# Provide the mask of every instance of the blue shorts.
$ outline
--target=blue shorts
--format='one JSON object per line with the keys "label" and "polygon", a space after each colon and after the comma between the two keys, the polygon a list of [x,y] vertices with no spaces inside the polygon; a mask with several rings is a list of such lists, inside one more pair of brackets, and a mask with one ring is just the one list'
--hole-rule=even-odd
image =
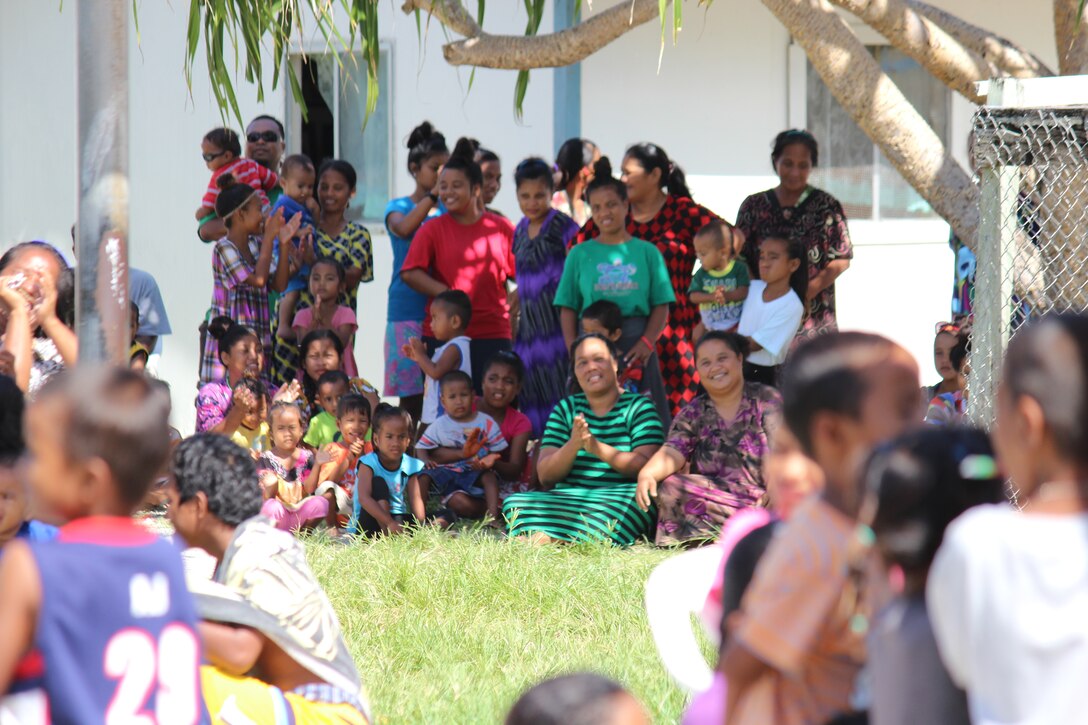
{"label": "blue shorts", "polygon": [[444,498],[457,492],[463,492],[474,498],[484,498],[484,489],[477,485],[480,477],[485,471],[470,470],[466,471],[458,471],[448,468],[440,468],[423,470],[420,474],[421,478],[426,477],[430,478],[434,491]]}

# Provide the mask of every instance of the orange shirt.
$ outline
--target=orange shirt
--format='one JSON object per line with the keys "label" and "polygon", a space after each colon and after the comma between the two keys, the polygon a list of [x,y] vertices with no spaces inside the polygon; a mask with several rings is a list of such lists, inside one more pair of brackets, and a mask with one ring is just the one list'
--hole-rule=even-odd
{"label": "orange shirt", "polygon": [[855,530],[854,522],[816,496],[802,504],[769,547],[742,601],[743,620],[734,636],[751,652],[774,669],[754,683],[738,703],[734,723],[752,724],[801,725],[826,722],[837,714],[850,711],[850,696],[865,657],[864,635],[852,631],[849,624],[855,610],[843,606],[843,592],[848,573],[850,544]]}

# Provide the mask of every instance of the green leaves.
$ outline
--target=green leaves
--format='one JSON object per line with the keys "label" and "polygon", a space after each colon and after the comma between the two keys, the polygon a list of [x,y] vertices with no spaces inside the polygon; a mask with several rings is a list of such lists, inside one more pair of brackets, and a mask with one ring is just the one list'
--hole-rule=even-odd
{"label": "green leaves", "polygon": [[[545,0],[523,0],[528,17],[525,34],[527,37],[536,35],[539,29],[545,9]],[[515,85],[514,111],[516,120],[520,123],[523,119],[523,106],[529,83],[529,70],[520,70]]]}
{"label": "green leaves", "polygon": [[[203,41],[212,91],[223,115],[232,114],[244,124],[234,87],[242,62],[245,81],[256,85],[258,100],[264,100],[264,78],[266,56],[272,65],[272,89],[278,88],[285,65],[292,94],[305,115],[306,109],[301,86],[293,65],[288,60],[292,36],[302,31],[299,24],[300,8],[304,3],[316,21],[316,28],[329,46],[338,46],[348,52],[359,50],[366,63],[368,81],[367,100],[367,117],[375,109],[379,92],[378,77],[379,49],[377,0],[190,0],[187,28],[185,64],[185,76],[191,92],[193,66],[199,45]],[[347,19],[347,35],[343,33],[337,23],[337,12]],[[236,62],[232,66],[225,61],[225,55],[232,50]]]}

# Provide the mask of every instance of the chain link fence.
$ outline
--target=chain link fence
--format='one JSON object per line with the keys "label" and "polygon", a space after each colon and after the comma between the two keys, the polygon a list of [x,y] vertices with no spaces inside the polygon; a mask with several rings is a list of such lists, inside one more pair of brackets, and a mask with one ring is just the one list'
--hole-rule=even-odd
{"label": "chain link fence", "polygon": [[970,371],[968,378],[968,416],[978,424],[990,428],[995,417],[994,398],[1004,351],[1010,338],[1028,321],[1054,311],[1088,311],[1088,108],[1011,108],[983,107],[974,116],[972,150],[980,181],[981,219],[972,308]]}

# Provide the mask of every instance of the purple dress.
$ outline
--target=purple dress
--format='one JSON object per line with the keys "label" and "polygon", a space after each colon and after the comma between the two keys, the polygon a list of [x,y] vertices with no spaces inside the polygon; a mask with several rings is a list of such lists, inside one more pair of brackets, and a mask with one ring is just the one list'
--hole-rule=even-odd
{"label": "purple dress", "polygon": [[532,438],[540,439],[545,424],[555,405],[567,396],[568,356],[559,321],[559,311],[554,305],[555,292],[562,274],[568,246],[580,227],[563,213],[553,210],[548,213],[536,237],[529,238],[529,219],[523,218],[515,229],[513,246],[520,303],[520,318],[513,347],[526,366],[526,376],[518,400],[520,409],[532,422]]}
{"label": "purple dress", "polygon": [[672,423],[665,445],[679,452],[690,463],[690,473],[671,476],[658,484],[658,522],[655,543],[660,546],[700,540],[711,541],[717,538],[725,522],[735,511],[759,505],[765,489],[762,476],[762,461],[769,448],[768,440],[771,432],[778,424],[781,408],[781,396],[774,388],[756,383],[745,383],[742,401],[733,421],[722,420],[709,396],[700,396],[683,408]]}

